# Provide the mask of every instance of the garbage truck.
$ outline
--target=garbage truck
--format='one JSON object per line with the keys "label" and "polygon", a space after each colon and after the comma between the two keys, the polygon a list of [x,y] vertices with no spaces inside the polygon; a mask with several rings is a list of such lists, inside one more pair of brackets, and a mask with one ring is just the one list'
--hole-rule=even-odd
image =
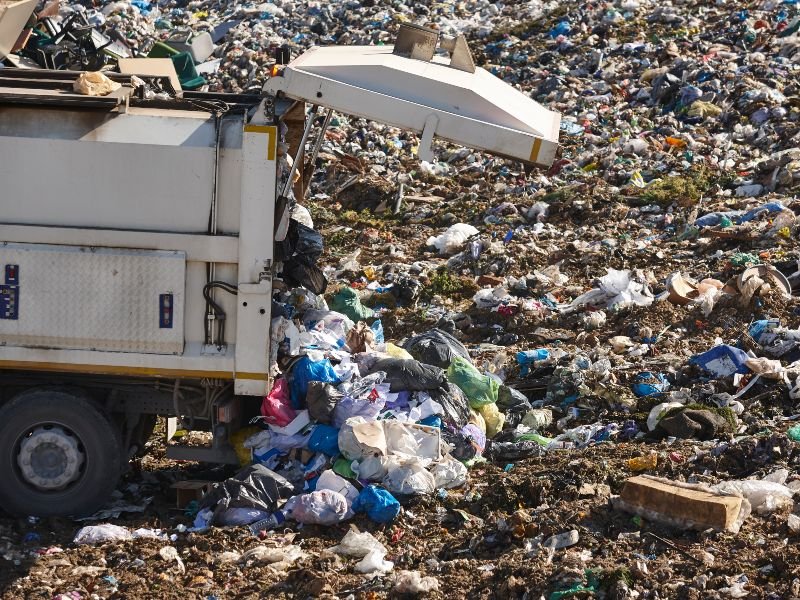
{"label": "garbage truck", "polygon": [[[271,329],[273,292],[283,277],[282,253],[296,196],[292,183],[308,152],[318,151],[332,112],[388,124],[420,135],[419,159],[432,161],[434,137],[532,165],[549,166],[557,154],[560,117],[475,64],[463,36],[448,38],[433,30],[405,25],[393,46],[315,47],[273,69],[260,94],[151,93],[164,79],[107,73],[119,88],[101,97],[75,92],[79,72],[0,68],[0,483],[0,508],[17,515],[86,515],[104,504],[133,457],[142,450],[159,416],[164,417],[168,457],[178,460],[239,464],[231,437],[258,412],[270,384],[270,354],[278,341]],[[177,429],[205,431],[203,444],[186,444],[172,439]],[[292,123],[285,117],[300,106],[301,117]],[[292,132],[298,140],[295,153],[287,150]]]}

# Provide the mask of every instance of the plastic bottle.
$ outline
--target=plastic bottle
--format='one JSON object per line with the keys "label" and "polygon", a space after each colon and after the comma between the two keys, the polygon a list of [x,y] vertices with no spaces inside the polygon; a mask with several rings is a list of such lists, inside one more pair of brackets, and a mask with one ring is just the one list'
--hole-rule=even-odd
{"label": "plastic bottle", "polygon": [[517,361],[521,368],[520,375],[525,377],[529,372],[530,366],[537,362],[548,360],[550,357],[550,351],[546,349],[541,348],[536,350],[521,351],[516,354]]}
{"label": "plastic bottle", "polygon": [[255,522],[249,525],[250,530],[254,535],[258,535],[262,531],[266,531],[275,529],[281,526],[285,521],[285,515],[280,511],[276,511],[268,517]]}
{"label": "plastic bottle", "polygon": [[628,468],[633,471],[643,471],[656,468],[658,463],[658,455],[656,452],[652,452],[647,455],[640,457],[636,457],[632,458],[627,461]]}

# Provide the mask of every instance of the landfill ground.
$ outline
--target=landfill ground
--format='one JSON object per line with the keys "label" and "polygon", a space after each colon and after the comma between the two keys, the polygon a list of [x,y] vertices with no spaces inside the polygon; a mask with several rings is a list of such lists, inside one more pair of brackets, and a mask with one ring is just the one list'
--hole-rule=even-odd
{"label": "landfill ground", "polygon": [[[420,596],[501,599],[800,598],[800,529],[788,525],[800,508],[786,505],[747,517],[738,533],[673,527],[615,509],[610,502],[629,478],[642,472],[676,481],[708,484],[766,476],[785,468],[790,489],[800,489],[800,444],[786,434],[800,413],[784,379],[763,376],[736,398],[744,409],[731,426],[712,439],[677,439],[647,431],[648,412],[663,398],[634,396],[630,386],[641,372],[665,374],[672,393],[684,390],[693,403],[717,410],[712,397],[740,392],[754,376],[713,378],[689,360],[723,342],[767,356],[747,332],[754,321],[777,318],[786,330],[800,330],[800,297],[764,285],[747,299],[739,291],[719,296],[707,315],[699,303],[676,304],[667,299],[667,278],[678,271],[699,282],[709,277],[726,284],[754,264],[772,264],[788,276],[797,271],[800,174],[800,45],[796,34],[781,36],[798,18],[796,2],[651,2],[646,0],[599,3],[468,2],[446,7],[432,3],[407,4],[372,1],[352,4],[352,19],[320,13],[318,3],[296,3],[295,18],[280,17],[283,34],[304,34],[294,44],[309,45],[321,39],[300,13],[306,9],[335,34],[355,22],[348,42],[376,43],[403,18],[462,26],[478,61],[566,119],[561,134],[563,153],[551,170],[524,171],[520,165],[436,142],[439,163],[422,166],[410,150],[417,137],[343,118],[328,131],[305,204],[323,237],[331,292],[344,283],[362,289],[364,304],[385,309],[382,319],[387,341],[439,327],[450,327],[471,352],[475,364],[553,410],[554,420],[540,433],[552,437],[581,425],[608,425],[608,435],[520,460],[488,460],[471,466],[465,486],[405,500],[396,521],[380,526],[362,515],[330,527],[288,525],[259,539],[244,526],[189,533],[194,518],[177,508],[172,483],[185,479],[222,480],[236,470],[166,460],[162,424],[119,486],[119,499],[142,510],[96,521],[162,530],[168,538],[75,546],[72,538],[85,523],[65,518],[14,518],[0,513],[0,594],[4,599],[169,598],[414,598],[395,589],[399,571],[415,571],[435,579],[437,588]],[[609,269],[625,270],[650,291],[648,304],[566,309],[574,299],[595,288]],[[388,548],[393,571],[371,579],[354,571],[355,560],[328,552],[353,528],[370,532]],[[265,48],[228,47],[212,89],[238,92],[254,82],[247,62],[266,60]],[[473,224],[479,231],[481,254],[474,258],[466,245],[446,256],[425,244],[455,223]],[[279,548],[298,544],[305,554],[284,570],[238,556],[264,545]],[[713,226],[696,227],[695,220],[710,213],[751,209],[778,200],[784,208],[736,224],[726,217]],[[564,351],[564,358],[521,375],[515,352],[539,348]],[[365,290],[372,281],[383,287],[402,274],[419,283],[414,302]],[[576,544],[548,553],[540,541],[575,529]],[[507,294],[492,307],[476,305],[475,293],[504,286]],[[578,355],[601,367],[572,382]],[[628,460],[654,457],[657,466],[637,471]],[[174,545],[182,562],[164,560],[159,551]],[[203,18],[222,20],[225,8],[214,5]],[[632,421],[641,436],[622,436],[623,424]],[[230,35],[249,44],[243,25]],[[554,31],[567,16],[572,29]],[[403,182],[400,210],[392,211]],[[603,49],[599,65],[591,49]],[[785,358],[781,366],[797,377]]]}
{"label": "landfill ground", "polygon": [[[717,457],[710,455],[712,445],[685,441],[673,444],[610,443],[518,462],[509,470],[491,463],[473,468],[467,487],[449,492],[446,498],[420,498],[408,503],[396,523],[379,527],[362,516],[349,523],[331,527],[305,527],[298,531],[275,532],[262,542],[244,528],[214,529],[202,534],[180,534],[174,543],[185,565],[185,574],[169,567],[158,555],[164,540],[140,540],[75,548],[70,542],[79,525],[67,519],[44,519],[36,523],[6,518],[0,521],[4,561],[1,583],[4,598],[48,598],[72,591],[103,598],[298,598],[335,596],[363,598],[404,597],[392,592],[392,576],[370,580],[352,571],[352,561],[327,552],[352,527],[371,532],[388,547],[396,570],[409,569],[438,578],[440,589],[427,597],[442,598],[454,590],[468,598],[537,598],[587,582],[585,570],[593,570],[597,597],[638,598],[788,598],[800,596],[800,535],[788,531],[785,514],[749,518],[739,533],[685,532],[641,521],[609,508],[608,493],[618,493],[629,472],[626,459],[657,450],[661,462],[655,473],[672,479],[694,476],[705,481],[763,473],[784,465],[796,471],[798,452],[778,430],[764,426],[756,434]],[[133,528],[150,527],[173,531],[178,522],[191,525],[191,519],[176,511],[168,486],[177,466],[159,458],[156,443],[153,456],[142,460],[142,471],[129,477],[140,497],[154,496],[144,515],[127,515],[112,522]],[[285,545],[293,536],[309,555],[287,572],[276,572],[268,566],[218,562],[223,552],[242,552],[263,544]],[[524,540],[574,529],[579,532],[579,543],[548,560],[546,554],[531,554]],[[746,577],[743,595],[731,595],[727,588]],[[34,543],[23,542],[33,531],[40,536]],[[592,597],[587,591],[571,597]],[[113,585],[103,578],[113,576]]]}

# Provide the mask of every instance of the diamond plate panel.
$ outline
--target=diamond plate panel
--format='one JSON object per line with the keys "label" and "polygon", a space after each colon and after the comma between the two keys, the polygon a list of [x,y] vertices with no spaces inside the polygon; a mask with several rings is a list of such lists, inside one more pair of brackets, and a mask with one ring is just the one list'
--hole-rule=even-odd
{"label": "diamond plate panel", "polygon": [[[184,300],[186,257],[184,252],[80,247],[31,244],[0,244],[0,278],[4,264],[20,265],[18,320],[0,320],[0,342],[7,345],[163,354],[182,354],[184,345]],[[173,294],[172,328],[160,328],[160,294]]]}

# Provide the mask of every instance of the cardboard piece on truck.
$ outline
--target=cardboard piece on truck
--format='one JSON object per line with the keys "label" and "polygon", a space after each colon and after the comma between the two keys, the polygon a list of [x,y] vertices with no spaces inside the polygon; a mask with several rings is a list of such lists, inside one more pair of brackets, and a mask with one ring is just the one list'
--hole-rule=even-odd
{"label": "cardboard piece on truck", "polygon": [[38,0],[0,0],[0,59],[11,53],[12,49],[16,44],[36,6]]}
{"label": "cardboard piece on truck", "polygon": [[120,58],[118,62],[120,73],[127,75],[150,76],[168,76],[175,91],[183,90],[172,60],[168,58]]}
{"label": "cardboard piece on truck", "polygon": [[6,61],[12,66],[16,68],[25,69],[41,69],[40,65],[34,61],[28,58],[14,54],[10,54],[5,57]]}

